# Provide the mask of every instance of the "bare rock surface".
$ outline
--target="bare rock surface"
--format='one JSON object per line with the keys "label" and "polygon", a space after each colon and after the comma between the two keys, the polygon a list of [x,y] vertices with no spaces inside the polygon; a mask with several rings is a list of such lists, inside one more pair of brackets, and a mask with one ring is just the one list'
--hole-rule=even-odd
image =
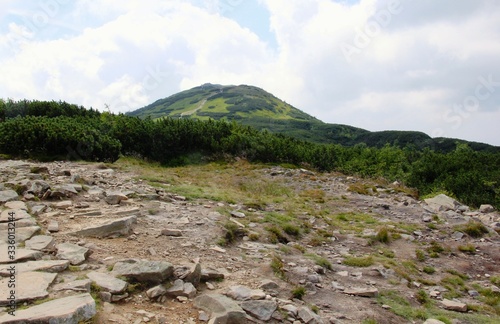
{"label": "bare rock surface", "polygon": [[[250,164],[240,160],[226,165],[213,164],[168,168],[119,161],[114,164],[86,163],[61,161],[46,163],[0,160],[0,191],[16,190],[22,193],[6,202],[0,202],[0,292],[15,277],[17,292],[28,309],[16,309],[16,323],[64,322],[127,323],[294,323],[360,323],[367,319],[382,323],[424,322],[419,316],[407,319],[397,316],[395,308],[413,315],[432,307],[450,322],[480,322],[485,318],[500,322],[499,316],[483,312],[487,293],[498,294],[497,275],[500,271],[500,213],[486,205],[476,210],[444,195],[420,202],[412,191],[399,183],[275,166]],[[16,230],[15,244],[8,244],[9,215],[13,211]],[[457,299],[447,301],[452,282],[464,282],[453,293]],[[15,319],[7,314],[9,308],[0,307],[0,322]],[[424,308],[417,299],[424,291],[432,301]],[[102,307],[98,310],[89,294],[90,288]],[[52,299],[38,306],[41,297]],[[386,305],[381,303],[377,295],[388,301]],[[475,305],[473,312],[463,305]]]}

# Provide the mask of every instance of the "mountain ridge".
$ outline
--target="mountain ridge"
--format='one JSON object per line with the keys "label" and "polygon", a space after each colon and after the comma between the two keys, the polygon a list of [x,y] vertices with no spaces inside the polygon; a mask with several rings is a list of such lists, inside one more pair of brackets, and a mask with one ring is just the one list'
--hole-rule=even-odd
{"label": "mountain ridge", "polygon": [[492,145],[458,139],[441,137],[433,138],[421,131],[403,131],[397,130],[371,131],[350,125],[326,123],[289,104],[263,89],[249,85],[225,85],[206,83],[159,100],[125,115],[155,119],[167,117],[174,118],[193,118],[201,120],[211,119],[233,121],[259,129],[291,136],[299,139],[328,144],[340,144],[346,146],[354,146],[360,144],[365,144],[370,147],[382,147],[388,144],[403,147],[410,145],[420,149],[428,148],[443,152],[449,152],[454,150],[458,144],[467,144],[475,151],[483,151],[500,152],[500,148]]}

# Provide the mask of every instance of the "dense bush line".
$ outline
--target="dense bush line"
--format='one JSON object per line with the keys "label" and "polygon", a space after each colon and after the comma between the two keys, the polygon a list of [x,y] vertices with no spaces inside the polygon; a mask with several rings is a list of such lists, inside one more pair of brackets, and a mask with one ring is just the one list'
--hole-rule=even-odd
{"label": "dense bush line", "polygon": [[473,150],[465,144],[458,144],[455,150],[449,153],[441,153],[429,149],[421,150],[414,147],[399,148],[387,145],[381,148],[375,148],[362,144],[350,147],[332,144],[316,144],[234,123],[212,120],[205,122],[189,119],[164,119],[157,121],[107,113],[102,113],[62,102],[17,101],[0,101],[0,153],[26,157],[47,158],[81,159],[93,161],[115,161],[120,154],[137,156],[170,165],[184,163],[194,156],[212,158],[235,156],[266,163],[306,164],[321,171],[339,171],[349,174],[398,180],[418,189],[421,195],[441,190],[450,192],[463,202],[473,206],[488,202],[500,209],[500,154]]}

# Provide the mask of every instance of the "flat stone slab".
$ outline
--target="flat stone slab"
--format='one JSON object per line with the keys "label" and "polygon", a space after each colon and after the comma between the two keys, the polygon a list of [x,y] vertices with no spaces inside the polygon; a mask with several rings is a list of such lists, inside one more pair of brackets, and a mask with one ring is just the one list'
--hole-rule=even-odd
{"label": "flat stone slab", "polygon": [[41,251],[53,251],[55,248],[55,241],[53,237],[52,236],[42,235],[37,235],[26,241],[25,242],[25,247],[29,249]]}
{"label": "flat stone slab", "polygon": [[96,315],[96,305],[94,300],[89,293],[82,294],[54,300],[22,310],[15,311],[15,317],[8,314],[0,316],[0,323],[9,324],[43,323],[58,324],[80,323],[88,320]]}
{"label": "flat stone slab", "polygon": [[23,210],[27,211],[28,209],[26,205],[23,201],[12,201],[5,203],[4,207],[11,209],[16,209]]}
{"label": "flat stone slab", "polygon": [[95,271],[87,274],[87,277],[104,291],[109,292],[113,294],[119,294],[123,292],[127,288],[128,284],[127,282],[105,273],[95,272]]}
{"label": "flat stone slab", "polygon": [[119,235],[128,235],[130,228],[132,224],[136,223],[137,219],[135,215],[127,217],[109,221],[102,224],[90,227],[77,231],[73,233],[75,235],[101,238],[110,236]]}
{"label": "flat stone slab", "polygon": [[92,281],[89,279],[80,279],[82,280],[77,280],[69,282],[60,283],[53,286],[52,289],[54,291],[70,290],[74,291],[85,292],[89,292],[90,294],[91,289],[91,285]]}
{"label": "flat stone slab", "polygon": [[84,262],[89,254],[89,249],[84,247],[79,246],[75,244],[69,243],[64,243],[57,245],[57,255],[58,258],[64,260],[69,260],[72,265],[78,265]]}
{"label": "flat stone slab", "polygon": [[[45,298],[49,295],[47,289],[52,282],[53,282],[57,275],[56,273],[35,272],[24,272],[16,275],[15,282],[15,293],[16,301],[20,303],[27,301]],[[0,289],[0,306],[4,306],[9,305],[10,289]],[[0,281],[0,287],[8,287],[10,278],[5,278]]]}
{"label": "flat stone slab", "polygon": [[271,319],[272,315],[276,310],[278,305],[275,301],[267,300],[251,300],[245,301],[241,304],[242,309],[252,316],[258,319],[263,321],[267,321]]}
{"label": "flat stone slab", "polygon": [[[33,227],[37,226],[36,220],[32,217],[30,218],[21,219],[16,221],[15,220],[15,224],[16,230],[23,227]],[[3,231],[8,229],[10,225],[11,228],[13,226],[8,224],[10,223],[4,222],[2,223],[0,223],[0,231]]]}
{"label": "flat stone slab", "polygon": [[467,308],[468,309],[466,304],[461,302],[449,300],[448,299],[444,299],[440,302],[443,307],[444,308],[448,310],[460,312],[467,312]]}
{"label": "flat stone slab", "polygon": [[[26,210],[20,209],[6,209],[0,213],[0,222],[9,222],[12,218],[16,221],[22,219],[30,218],[32,217]],[[11,216],[11,213],[13,213],[13,216]]]}
{"label": "flat stone slab", "polygon": [[10,276],[10,270],[13,265],[17,273],[37,271],[41,271],[53,273],[63,272],[69,265],[69,261],[65,260],[41,260],[39,261],[31,261],[20,263],[4,265],[0,265],[0,276],[7,277],[5,276]]}
{"label": "flat stone slab", "polygon": [[210,323],[222,323],[243,324],[248,322],[246,318],[246,314],[242,308],[234,301],[227,297],[220,294],[204,294],[194,299],[194,306],[203,310],[211,314],[211,319]]}
{"label": "flat stone slab", "polygon": [[[40,231],[42,229],[38,226],[20,227],[20,228],[16,226],[15,231],[15,244],[17,245],[24,242]],[[8,239],[8,234],[12,234],[12,230],[10,233],[8,228],[0,231],[0,241],[3,242],[7,243]]]}
{"label": "flat stone slab", "polygon": [[376,288],[348,288],[350,289],[345,289],[344,292],[346,294],[363,297],[377,297],[379,293],[378,289]]}
{"label": "flat stone slab", "polygon": [[15,254],[8,254],[8,245],[1,241],[0,242],[0,264],[14,263],[17,262],[29,260],[38,260],[42,258],[43,254],[42,252],[38,251],[21,248],[15,248]]}
{"label": "flat stone slab", "polygon": [[266,295],[265,292],[259,289],[255,290],[241,285],[236,285],[238,286],[233,286],[229,288],[228,292],[225,294],[229,297],[235,300],[241,301],[250,300],[257,300],[264,299]]}
{"label": "flat stone slab", "polygon": [[121,276],[142,282],[161,283],[170,278],[173,274],[174,269],[173,265],[165,261],[149,261],[143,260],[130,259],[116,262],[113,268],[112,275],[117,276]]}
{"label": "flat stone slab", "polygon": [[18,195],[16,191],[12,190],[3,190],[1,191],[0,192],[0,203],[4,203],[15,200],[18,200]]}

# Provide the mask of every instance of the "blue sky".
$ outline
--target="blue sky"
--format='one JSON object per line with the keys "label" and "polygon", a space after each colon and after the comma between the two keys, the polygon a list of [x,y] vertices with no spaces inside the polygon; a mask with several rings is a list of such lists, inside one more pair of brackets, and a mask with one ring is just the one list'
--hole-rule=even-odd
{"label": "blue sky", "polygon": [[0,4],[0,98],[62,100],[99,109],[109,106],[114,113],[130,111],[175,93],[207,82],[223,84],[249,84],[261,87],[300,109],[326,122],[352,125],[370,130],[418,130],[433,136],[446,136],[500,145],[498,126],[500,119],[500,2],[493,0],[370,0],[348,1],[318,0],[148,0],[97,0],[3,0]]}

